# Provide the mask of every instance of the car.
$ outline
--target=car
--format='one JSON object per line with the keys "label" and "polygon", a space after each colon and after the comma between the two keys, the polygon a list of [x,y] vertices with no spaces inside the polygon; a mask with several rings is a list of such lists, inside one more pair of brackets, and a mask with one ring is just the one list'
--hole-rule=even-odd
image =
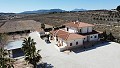
{"label": "car", "polygon": [[50,39],[45,39],[46,44],[47,43],[52,43],[48,40]]}

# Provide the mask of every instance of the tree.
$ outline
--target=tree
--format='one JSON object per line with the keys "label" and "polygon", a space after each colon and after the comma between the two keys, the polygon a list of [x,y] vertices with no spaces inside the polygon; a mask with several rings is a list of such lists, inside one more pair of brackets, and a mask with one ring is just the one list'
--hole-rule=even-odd
{"label": "tree", "polygon": [[36,41],[35,43],[33,39],[30,38],[32,37],[27,37],[29,38],[25,38],[25,41],[24,39],[22,46],[23,44],[22,50],[24,51],[25,55],[25,60],[29,62],[28,63],[32,64],[34,67],[35,68],[37,67],[37,62],[39,62],[42,58],[40,54],[39,53],[40,50],[39,49],[36,53],[36,48],[35,47]]}
{"label": "tree", "polygon": [[41,25],[41,28],[45,29],[45,24],[43,22]]}
{"label": "tree", "polygon": [[0,34],[0,68],[14,68],[13,64],[13,60],[11,58],[7,57],[8,53],[6,52],[8,51],[4,49],[5,44],[6,45],[8,38],[7,40],[7,35],[5,34]]}
{"label": "tree", "polygon": [[6,56],[8,55],[8,54],[6,50],[3,49],[5,48],[0,48],[0,68],[14,68],[13,64],[14,60]]}
{"label": "tree", "polygon": [[117,6],[116,10],[120,12],[120,5],[118,6]]}
{"label": "tree", "polygon": [[114,41],[115,39],[116,38],[112,35],[111,31],[107,38],[108,41]]}
{"label": "tree", "polygon": [[107,40],[107,35],[105,30],[101,35],[101,37],[104,41]]}
{"label": "tree", "polygon": [[0,47],[3,47],[7,44],[8,40],[8,35],[3,33],[4,34],[0,34]]}

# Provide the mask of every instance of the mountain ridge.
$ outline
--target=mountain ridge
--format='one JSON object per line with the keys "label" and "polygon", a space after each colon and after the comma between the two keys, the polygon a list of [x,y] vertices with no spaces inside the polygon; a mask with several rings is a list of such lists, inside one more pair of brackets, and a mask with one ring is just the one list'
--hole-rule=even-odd
{"label": "mountain ridge", "polygon": [[43,10],[39,10],[27,11],[21,12],[22,14],[26,13],[25,14],[29,13],[27,14],[32,13],[40,13],[41,14],[53,12],[65,12],[65,10],[59,9],[47,9],[49,10],[45,9],[41,9]]}
{"label": "mountain ridge", "polygon": [[[43,9],[39,10],[27,11],[22,12],[19,14],[27,14],[36,13],[41,14],[54,12],[66,12],[68,10],[58,9]],[[75,10],[70,10],[73,11],[88,11],[85,9],[73,9]]]}

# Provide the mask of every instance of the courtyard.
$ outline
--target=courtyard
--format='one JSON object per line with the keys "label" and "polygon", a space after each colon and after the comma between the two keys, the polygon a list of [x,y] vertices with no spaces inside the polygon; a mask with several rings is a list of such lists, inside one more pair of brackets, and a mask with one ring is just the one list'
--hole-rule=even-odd
{"label": "courtyard", "polygon": [[120,68],[120,44],[113,42],[106,42],[102,44],[98,45],[93,46],[95,47],[84,49],[86,50],[82,50],[78,48],[79,49],[76,49],[69,53],[70,52],[59,52],[54,46],[56,43],[53,41],[52,40],[50,44],[48,44],[43,40],[40,38],[38,33],[37,32],[33,32],[28,35],[31,36],[37,44],[36,45],[37,50],[41,50],[41,52],[40,53],[43,58],[42,59],[43,62],[46,62],[51,65],[49,68]]}

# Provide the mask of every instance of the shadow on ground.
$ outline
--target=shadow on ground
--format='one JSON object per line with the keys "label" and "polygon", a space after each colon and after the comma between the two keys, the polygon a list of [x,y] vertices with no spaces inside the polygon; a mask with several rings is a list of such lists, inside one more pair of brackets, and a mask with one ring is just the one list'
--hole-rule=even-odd
{"label": "shadow on ground", "polygon": [[44,63],[42,63],[38,65],[37,68],[53,68],[54,66],[50,64]]}
{"label": "shadow on ground", "polygon": [[111,43],[108,42],[102,42],[98,44],[87,48],[88,47],[83,47],[71,49],[73,52],[77,54],[78,53],[87,51],[95,49],[102,46],[105,46]]}
{"label": "shadow on ground", "polygon": [[24,52],[19,48],[20,49],[16,49],[12,50],[12,54],[13,52],[12,57],[15,58],[19,57],[24,56]]}

